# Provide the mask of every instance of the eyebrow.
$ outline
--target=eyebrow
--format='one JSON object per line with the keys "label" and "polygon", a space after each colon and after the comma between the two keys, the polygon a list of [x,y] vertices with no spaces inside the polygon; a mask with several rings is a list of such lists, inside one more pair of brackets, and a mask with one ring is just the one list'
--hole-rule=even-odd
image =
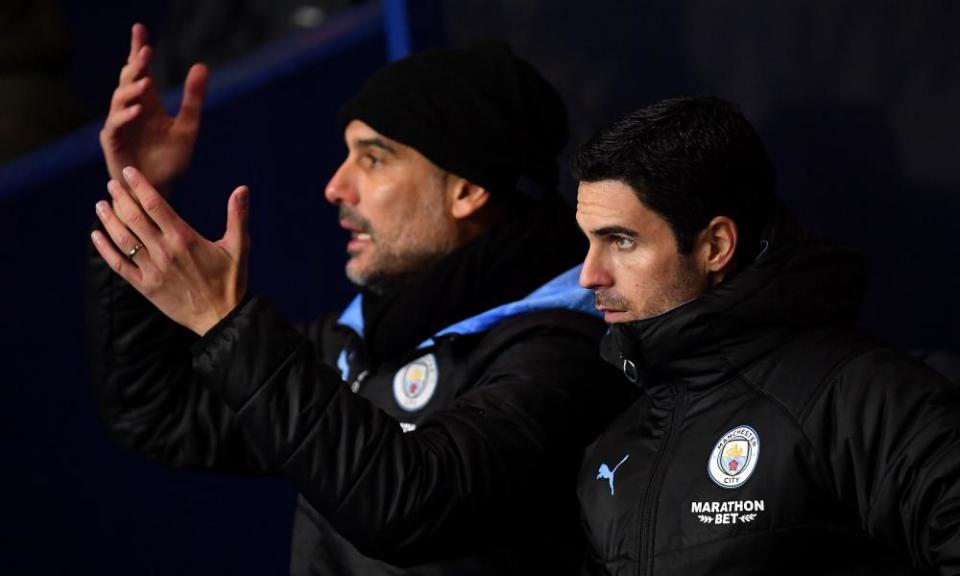
{"label": "eyebrow", "polygon": [[381,138],[369,138],[365,139],[358,139],[354,140],[354,145],[359,148],[366,148],[373,147],[382,149],[394,155],[397,155],[397,150]]}
{"label": "eyebrow", "polygon": [[622,236],[631,238],[635,238],[639,235],[636,231],[620,226],[607,226],[592,230],[591,229],[591,234],[599,237],[616,236]]}

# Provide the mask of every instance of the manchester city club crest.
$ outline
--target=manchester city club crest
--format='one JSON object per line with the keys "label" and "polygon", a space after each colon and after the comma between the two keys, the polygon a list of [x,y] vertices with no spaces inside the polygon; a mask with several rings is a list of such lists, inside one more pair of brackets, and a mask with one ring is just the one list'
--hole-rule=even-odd
{"label": "manchester city club crest", "polygon": [[412,412],[422,409],[430,400],[436,388],[438,377],[438,370],[435,355],[427,354],[407,364],[396,373],[393,384],[395,400],[402,409]]}
{"label": "manchester city club crest", "polygon": [[759,437],[756,431],[750,426],[738,426],[727,433],[717,442],[708,461],[708,474],[715,483],[724,488],[737,488],[747,481],[754,471],[759,458],[760,446]]}

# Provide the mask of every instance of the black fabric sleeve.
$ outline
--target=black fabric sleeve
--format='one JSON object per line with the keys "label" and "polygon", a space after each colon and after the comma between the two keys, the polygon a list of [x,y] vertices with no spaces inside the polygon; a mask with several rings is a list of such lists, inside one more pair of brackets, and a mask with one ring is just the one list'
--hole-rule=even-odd
{"label": "black fabric sleeve", "polygon": [[854,514],[858,515],[863,530],[909,557],[916,566],[938,569],[940,574],[960,574],[960,388],[919,363],[892,350],[876,349],[858,356],[840,370],[811,405],[804,420],[806,431],[828,460],[838,498]]}
{"label": "black fabric sleeve", "polygon": [[228,472],[267,473],[266,460],[257,454],[232,410],[213,392],[199,383],[199,378],[193,370],[190,346],[197,338],[193,333],[168,319],[124,280],[115,274],[95,251],[90,249],[85,294],[89,353],[101,417],[111,434],[125,447],[153,461],[177,467],[212,469]]}
{"label": "black fabric sleeve", "polygon": [[[460,396],[452,406],[431,415],[412,433],[403,433],[397,422],[342,384],[335,370],[319,362],[310,343],[284,323],[268,303],[255,297],[220,331],[195,346],[194,367],[237,413],[267,459],[293,481],[310,503],[361,552],[399,564],[409,564],[492,545],[506,534],[542,532],[545,517],[569,518],[576,524],[575,478],[583,446],[618,405],[602,377],[608,375],[596,353],[596,338],[581,332],[552,327],[528,331],[508,342],[483,371],[475,388]],[[564,542],[556,542],[557,555],[567,553]]]}

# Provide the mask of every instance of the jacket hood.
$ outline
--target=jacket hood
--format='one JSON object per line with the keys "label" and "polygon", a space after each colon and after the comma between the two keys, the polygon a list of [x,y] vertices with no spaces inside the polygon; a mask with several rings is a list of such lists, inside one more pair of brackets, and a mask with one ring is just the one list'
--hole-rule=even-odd
{"label": "jacket hood", "polygon": [[696,299],[652,318],[611,326],[601,344],[602,356],[623,371],[630,381],[654,382],[665,379],[683,381],[689,385],[709,385],[731,375],[761,355],[786,341],[799,329],[850,325],[856,320],[864,288],[865,271],[862,257],[857,250],[828,244],[811,238],[783,208],[779,206],[769,221],[763,236],[764,248],[753,262]]}

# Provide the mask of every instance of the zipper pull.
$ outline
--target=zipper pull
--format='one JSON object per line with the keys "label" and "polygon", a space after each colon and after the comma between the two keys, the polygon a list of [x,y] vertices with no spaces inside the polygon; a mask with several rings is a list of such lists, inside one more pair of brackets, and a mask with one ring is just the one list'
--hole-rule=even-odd
{"label": "zipper pull", "polygon": [[621,370],[625,377],[632,383],[636,384],[638,380],[638,372],[635,363],[630,359],[626,357],[623,353],[618,353],[619,358],[622,362]]}
{"label": "zipper pull", "polygon": [[360,386],[369,374],[369,370],[362,370],[358,375],[356,379],[350,384],[350,388],[353,393],[358,393]]}

